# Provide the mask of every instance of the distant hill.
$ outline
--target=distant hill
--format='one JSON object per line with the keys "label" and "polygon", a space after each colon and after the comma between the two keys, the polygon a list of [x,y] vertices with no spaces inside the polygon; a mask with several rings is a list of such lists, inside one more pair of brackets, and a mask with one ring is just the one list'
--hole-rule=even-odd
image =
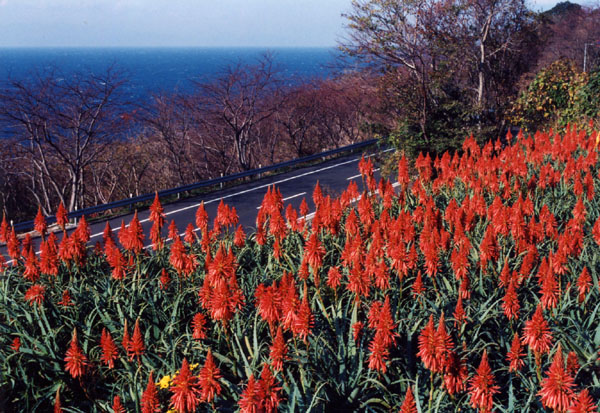
{"label": "distant hill", "polygon": [[553,8],[540,14],[543,16],[553,19],[565,17],[567,15],[581,11],[582,7],[580,4],[570,2],[569,0],[564,2],[560,2],[556,4]]}

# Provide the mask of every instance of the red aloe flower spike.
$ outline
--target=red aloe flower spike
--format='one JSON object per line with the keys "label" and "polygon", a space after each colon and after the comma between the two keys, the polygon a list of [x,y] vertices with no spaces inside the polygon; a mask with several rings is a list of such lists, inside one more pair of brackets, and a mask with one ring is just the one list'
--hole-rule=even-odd
{"label": "red aloe flower spike", "polygon": [[64,360],[66,364],[65,369],[73,378],[82,377],[84,373],[85,368],[88,364],[87,358],[80,348],[79,346],[76,329],[74,328],[71,341]]}
{"label": "red aloe flower spike", "polygon": [[446,329],[444,312],[443,311],[438,322],[438,327],[436,332],[439,349],[438,350],[442,355],[443,359],[442,364],[443,362],[445,368],[446,357],[450,352],[453,346],[453,342],[451,338]]}
{"label": "red aloe flower spike", "polygon": [[574,400],[567,413],[597,413],[597,404],[593,400],[589,394],[588,389],[584,389],[574,397]]}
{"label": "red aloe flower spike", "polygon": [[311,330],[314,322],[314,316],[311,311],[308,301],[307,287],[304,283],[304,294],[301,303],[297,312],[296,319],[292,327],[293,333],[302,339],[306,343],[308,335],[311,334]]}
{"label": "red aloe flower spike", "polygon": [[166,269],[163,268],[161,272],[160,281],[160,289],[162,290],[167,289],[170,282],[170,278],[168,273],[167,273]]}
{"label": "red aloe flower spike", "polygon": [[186,228],[186,230],[184,236],[184,241],[189,244],[192,244],[196,238],[194,232],[194,225],[191,223],[190,222]]}
{"label": "red aloe flower spike", "polygon": [[261,400],[259,410],[268,413],[277,412],[277,408],[281,400],[279,394],[281,387],[277,386],[275,379],[267,363],[264,363],[263,366],[258,384],[259,389],[258,394]]}
{"label": "red aloe flower spike", "polygon": [[283,367],[283,363],[286,359],[287,349],[283,335],[283,331],[281,325],[278,328],[276,336],[270,349],[270,354],[271,364],[274,370],[281,371]]}
{"label": "red aloe flower spike", "polygon": [[387,369],[386,361],[389,355],[388,349],[384,341],[384,336],[379,329],[377,330],[374,337],[370,343],[369,346],[370,353],[368,361],[368,365],[369,369],[379,371],[384,374],[386,373]]}
{"label": "red aloe flower spike", "polygon": [[316,274],[322,265],[323,259],[326,253],[325,249],[319,239],[317,233],[313,232],[310,237],[305,247],[304,252],[307,262],[313,270],[313,274]]}
{"label": "red aloe flower spike", "polygon": [[417,276],[412,286],[412,292],[414,297],[421,295],[425,290],[422,279],[421,271],[419,270],[417,274]]}
{"label": "red aloe flower spike", "polygon": [[136,255],[140,253],[144,246],[144,233],[138,218],[137,209],[127,229],[127,236],[124,240],[126,244],[123,244],[124,248],[135,253]]}
{"label": "red aloe flower spike", "polygon": [[15,337],[12,342],[11,345],[12,350],[15,352],[19,352],[20,346],[21,346],[21,342],[19,337]]}
{"label": "red aloe flower spike", "polygon": [[114,368],[114,362],[118,356],[118,350],[116,345],[109,332],[107,332],[106,328],[103,328],[101,336],[101,342],[102,354],[101,359],[103,363],[107,365],[110,369]]}
{"label": "red aloe flower spike", "polygon": [[573,350],[568,353],[566,365],[567,363],[567,371],[568,371],[570,375],[575,376],[580,368],[580,366],[577,355]]}
{"label": "red aloe flower spike", "polygon": [[181,275],[185,273],[186,255],[185,248],[178,234],[173,237],[173,242],[171,246],[169,261],[178,274]]}
{"label": "red aloe flower spike", "polygon": [[341,285],[341,281],[342,275],[337,267],[331,266],[328,272],[327,280],[327,284],[330,288],[334,290]]}
{"label": "red aloe flower spike", "polygon": [[139,319],[136,319],[136,321],[132,338],[130,342],[130,346],[128,350],[130,358],[133,359],[134,356],[136,356],[139,362],[139,357],[144,353],[145,347],[142,334],[141,333],[139,325]]}
{"label": "red aloe flower spike", "polygon": [[469,396],[470,394],[470,402],[473,408],[477,408],[484,413],[491,412],[493,404],[493,395],[499,392],[499,387],[495,383],[495,379],[487,360],[487,353],[485,349],[482,358],[476,374],[470,381]]}
{"label": "red aloe flower spike", "polygon": [[161,229],[155,221],[152,225],[150,232],[150,241],[152,242],[152,246],[155,251],[158,250],[162,249],[163,244],[163,240],[161,234]]}
{"label": "red aloe flower spike", "polygon": [[[445,334],[440,335],[438,329],[442,331],[443,323],[440,323],[437,331],[433,320],[433,315],[431,315],[428,323],[421,333],[418,339],[419,345],[419,351],[417,354],[421,359],[426,367],[433,372],[442,372],[444,368],[448,347],[451,342],[450,338]],[[445,333],[445,326],[443,329]]]}
{"label": "red aloe flower spike", "polygon": [[160,404],[158,397],[158,393],[153,377],[153,373],[151,370],[148,380],[147,386],[142,395],[141,402],[141,413],[153,413],[161,411]]}
{"label": "red aloe flower spike", "polygon": [[150,208],[149,220],[157,225],[159,229],[162,228],[165,222],[165,217],[164,210],[161,204],[158,196],[158,192],[155,192],[155,197],[153,203]]}
{"label": "red aloe flower spike", "polygon": [[76,229],[73,234],[75,235],[75,239],[84,245],[88,243],[90,239],[91,233],[89,226],[86,219],[84,215],[82,215],[78,225]]}
{"label": "red aloe flower spike", "polygon": [[20,242],[16,235],[14,227],[12,227],[10,233],[8,237],[7,244],[8,255],[15,261],[19,258],[20,254],[19,248],[20,246]]}
{"label": "red aloe flower spike", "polygon": [[122,404],[120,397],[117,395],[115,395],[113,401],[113,403],[112,408],[114,413],[126,413],[125,409]]}
{"label": "red aloe flower spike", "polygon": [[304,217],[308,214],[309,210],[309,208],[305,198],[303,196],[303,198],[299,207],[299,211],[301,216]]}
{"label": "red aloe flower spike", "polygon": [[206,338],[206,320],[205,315],[199,312],[193,317],[192,324],[193,333],[192,334],[192,338],[196,340],[201,340]]}
{"label": "red aloe flower spike", "polygon": [[23,239],[22,244],[22,249],[21,254],[23,257],[27,257],[31,252],[35,252],[33,250],[32,238],[31,236],[28,232]]}
{"label": "red aloe flower spike", "polygon": [[10,233],[10,228],[6,218],[6,216],[4,212],[2,222],[0,225],[0,241],[1,243],[5,243],[8,241]]}
{"label": "red aloe flower spike", "polygon": [[240,407],[240,413],[255,413],[259,411],[261,399],[260,398],[260,386],[255,380],[253,375],[251,374],[248,380],[247,386],[243,391],[238,402],[238,406]]}
{"label": "red aloe flower spike", "polygon": [[212,403],[221,391],[221,386],[218,380],[222,377],[219,369],[216,365],[210,349],[209,349],[204,366],[202,368],[199,374],[199,382],[201,391],[200,396],[201,401]]}
{"label": "red aloe flower spike", "polygon": [[403,155],[400,159],[398,163],[398,183],[403,186],[401,187],[406,190],[410,180],[408,168],[408,162],[405,156]]}
{"label": "red aloe flower spike", "polygon": [[458,327],[464,323],[466,319],[466,314],[463,306],[463,302],[462,295],[459,295],[455,309],[453,315],[455,321],[454,323],[455,327]]}
{"label": "red aloe flower spike", "polygon": [[578,296],[579,303],[583,303],[588,292],[592,284],[592,280],[586,266],[585,266],[577,280],[577,286],[579,295]]}
{"label": "red aloe flower spike", "polygon": [[246,235],[243,229],[242,225],[239,225],[236,230],[234,236],[234,245],[238,247],[239,248],[243,247],[245,244],[246,239]]}
{"label": "red aloe flower spike", "polygon": [[[381,334],[383,343],[387,347],[388,347],[394,344],[397,334],[394,332],[397,326],[393,319],[392,315],[391,306],[389,300],[389,296],[386,295],[385,299],[380,311],[378,313],[376,319],[376,332]],[[444,328],[444,334],[445,332],[445,326]]]}
{"label": "red aloe flower spike", "polygon": [[32,282],[36,282],[40,276],[40,272],[39,263],[35,253],[31,248],[26,256],[25,269],[23,273],[24,278]]}
{"label": "red aloe flower spike", "polygon": [[541,305],[538,305],[532,319],[525,322],[524,330],[522,340],[522,342],[530,347],[533,352],[539,355],[549,352],[552,341],[552,336],[547,322],[543,316],[543,311]]}
{"label": "red aloe flower spike", "polygon": [[44,240],[47,230],[47,223],[41,209],[41,206],[38,206],[38,210],[36,216],[34,220],[34,230],[41,234],[42,240]]}
{"label": "red aloe flower spike", "polygon": [[411,386],[408,386],[403,403],[400,409],[400,413],[416,413],[418,412],[415,400],[412,391]]}
{"label": "red aloe flower spike", "polygon": [[469,375],[465,361],[459,357],[457,353],[453,351],[450,351],[445,364],[446,364],[443,379],[443,387],[447,390],[450,395],[464,391],[466,387],[466,381]]}
{"label": "red aloe flower spike", "polygon": [[510,350],[507,356],[507,361],[510,361],[509,370],[511,372],[515,372],[520,370],[524,365],[523,357],[525,356],[522,346],[521,341],[517,333],[515,333],[512,341]]}
{"label": "red aloe flower spike", "polygon": [[171,221],[168,228],[168,238],[173,240],[179,236],[179,232],[174,220],[171,220]]}
{"label": "red aloe flower spike", "polygon": [[553,409],[558,412],[566,412],[574,400],[574,395],[573,388],[575,385],[573,377],[566,371],[563,356],[560,342],[553,358],[552,364],[547,372],[547,377],[542,380],[541,389],[538,394],[544,407]]}
{"label": "red aloe flower spike", "polygon": [[62,294],[61,302],[60,300],[58,303],[59,305],[64,306],[73,306],[74,304],[72,301],[69,290],[67,289],[65,289]]}
{"label": "red aloe flower spike", "polygon": [[63,411],[60,400],[60,385],[57,389],[55,397],[54,408],[54,413],[62,413]]}
{"label": "red aloe flower spike", "polygon": [[200,386],[198,382],[198,378],[192,375],[186,358],[184,358],[178,375],[173,378],[173,384],[170,390],[173,394],[171,397],[171,406],[180,413],[189,413],[194,412],[200,401],[199,397],[201,393]]}
{"label": "red aloe flower spike", "polygon": [[38,284],[34,284],[26,291],[25,296],[25,300],[28,301],[30,306],[36,305],[41,306],[44,300],[45,290],[46,288],[43,286]]}
{"label": "red aloe flower spike", "polygon": [[208,228],[208,215],[204,207],[204,201],[202,201],[198,208],[196,212],[195,221],[196,227],[201,230],[203,234],[207,232]]}
{"label": "red aloe flower spike", "polygon": [[54,276],[58,275],[59,264],[58,255],[58,249],[56,245],[56,236],[52,232],[47,240],[42,242],[40,250],[40,271],[45,274]]}
{"label": "red aloe flower spike", "polygon": [[314,204],[317,209],[323,200],[323,196],[319,181],[318,180],[314,188],[312,196],[313,198],[313,202]]}
{"label": "red aloe flower spike", "polygon": [[593,237],[597,244],[600,245],[600,216],[596,221],[593,227],[592,231]]}
{"label": "red aloe flower spike", "polygon": [[56,215],[55,213],[57,223],[62,229],[64,232],[66,229],[66,225],[68,222],[68,215],[65,207],[62,201],[61,201],[57,210]]}
{"label": "red aloe flower spike", "polygon": [[511,279],[508,288],[504,297],[502,307],[506,316],[509,320],[514,319],[512,318],[518,319],[518,314],[520,307],[517,294],[514,283]]}
{"label": "red aloe flower spike", "polygon": [[280,304],[280,295],[275,285],[267,287],[263,284],[261,284],[255,289],[256,305],[259,311],[260,317],[269,324],[271,334],[274,334],[274,329],[275,323],[279,321],[281,317]]}
{"label": "red aloe flower spike", "polygon": [[358,342],[359,341],[362,334],[362,331],[364,327],[364,325],[362,322],[358,321],[352,325],[353,334],[353,338],[355,342]]}
{"label": "red aloe flower spike", "polygon": [[127,320],[125,319],[124,323],[123,332],[122,342],[122,346],[127,353],[129,353],[129,351],[131,344],[131,339],[129,335],[128,328]]}

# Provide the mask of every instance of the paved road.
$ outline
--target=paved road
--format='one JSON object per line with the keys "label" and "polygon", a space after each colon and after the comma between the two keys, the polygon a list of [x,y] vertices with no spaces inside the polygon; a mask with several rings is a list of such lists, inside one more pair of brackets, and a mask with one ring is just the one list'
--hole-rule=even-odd
{"label": "paved road", "polygon": [[[189,222],[195,223],[195,214],[199,204],[203,201],[211,223],[216,215],[218,204],[222,200],[231,207],[235,205],[240,221],[247,234],[255,229],[257,211],[269,186],[274,185],[280,190],[284,201],[284,212],[290,202],[297,211],[304,197],[309,206],[310,211],[314,211],[314,205],[312,201],[312,193],[315,186],[318,181],[324,193],[336,196],[346,189],[350,180],[355,180],[361,192],[363,185],[358,169],[358,163],[362,154],[354,154],[278,175],[267,177],[244,184],[176,202],[163,206],[165,211],[167,223],[163,229],[163,235],[167,235],[167,227],[171,220],[175,221],[179,231],[183,235]],[[92,245],[101,240],[106,221],[90,224]],[[144,230],[146,244],[150,245],[149,236],[151,224],[148,219],[149,210],[139,211],[138,216]],[[109,221],[116,240],[122,219],[127,226],[134,213],[120,216]],[[7,258],[6,248],[2,245],[0,252]],[[365,156],[374,156],[374,152],[365,152]],[[374,175],[379,179],[378,168]]]}

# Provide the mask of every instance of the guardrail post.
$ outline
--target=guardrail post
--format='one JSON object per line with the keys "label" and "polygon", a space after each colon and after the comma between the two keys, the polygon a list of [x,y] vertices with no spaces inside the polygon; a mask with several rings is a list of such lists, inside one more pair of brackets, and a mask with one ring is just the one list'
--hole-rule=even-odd
{"label": "guardrail post", "polygon": [[[221,180],[220,185],[221,190],[223,187],[223,183]],[[224,176],[222,172],[221,172],[220,176],[221,176],[222,179],[223,177]]]}
{"label": "guardrail post", "polygon": [[[259,179],[263,178],[262,177],[262,173],[259,173],[258,176]],[[259,162],[259,169],[263,168],[262,167],[262,166]]]}
{"label": "guardrail post", "polygon": [[[132,206],[134,205],[130,204],[129,207],[130,214],[132,211]],[[133,198],[133,194],[131,192],[129,195],[129,198]]]}

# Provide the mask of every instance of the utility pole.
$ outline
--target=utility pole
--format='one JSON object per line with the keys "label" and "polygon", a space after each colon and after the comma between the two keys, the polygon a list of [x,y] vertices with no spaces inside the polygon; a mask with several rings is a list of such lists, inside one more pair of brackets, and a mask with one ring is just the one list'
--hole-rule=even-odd
{"label": "utility pole", "polygon": [[600,45],[600,41],[597,41],[593,43],[585,43],[584,46],[584,51],[583,68],[583,72],[586,73],[587,72],[587,68],[588,52],[587,53],[588,46],[598,46]]}

